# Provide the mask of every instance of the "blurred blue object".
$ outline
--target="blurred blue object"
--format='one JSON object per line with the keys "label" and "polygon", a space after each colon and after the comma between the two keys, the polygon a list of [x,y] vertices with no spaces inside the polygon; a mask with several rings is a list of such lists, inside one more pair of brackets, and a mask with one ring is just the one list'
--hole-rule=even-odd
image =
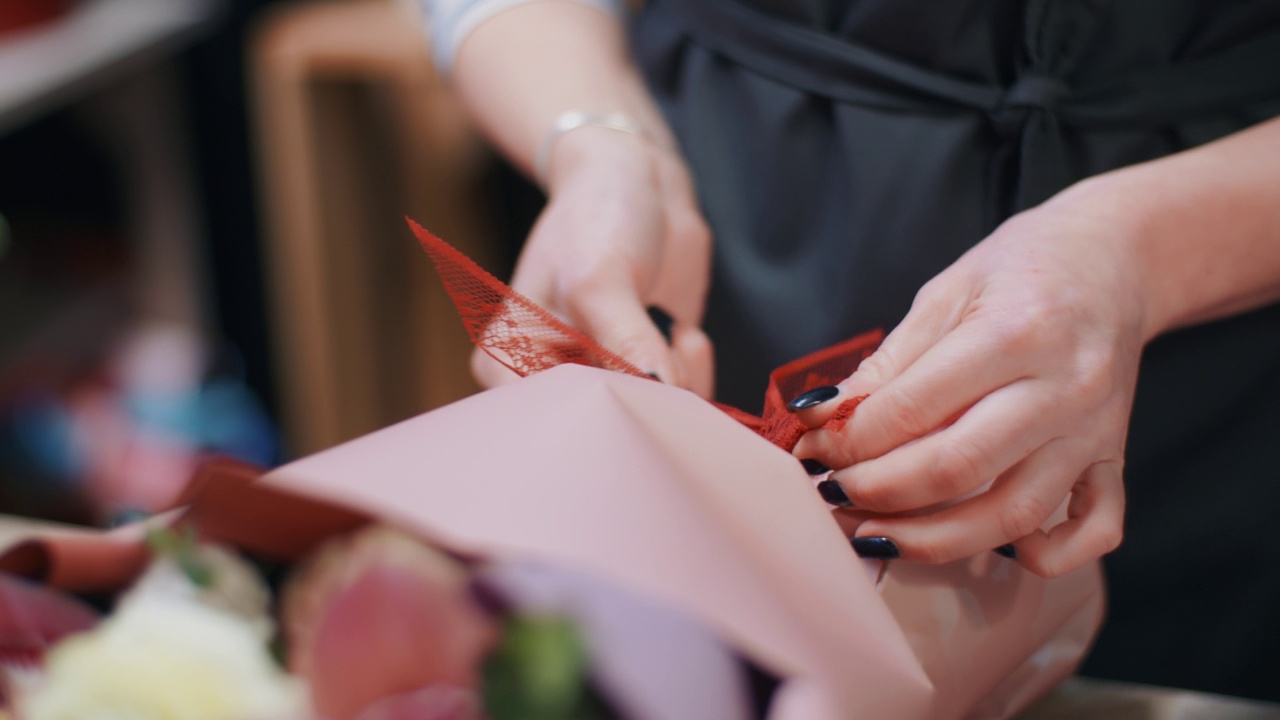
{"label": "blurred blue object", "polygon": [[19,401],[2,427],[7,439],[0,439],[0,444],[8,446],[10,459],[21,466],[63,486],[72,487],[84,476],[87,469],[80,454],[74,450],[74,419],[66,407],[51,392],[33,393]]}
{"label": "blurred blue object", "polygon": [[267,466],[277,463],[279,452],[275,429],[259,401],[239,379],[228,377],[215,377],[208,380],[193,392],[178,396],[134,393],[121,398],[129,416],[140,429],[182,438],[201,450],[216,452],[259,465]]}
{"label": "blurred blue object", "polygon": [[205,345],[190,328],[156,325],[141,328],[125,338],[101,369],[61,387],[27,387],[0,416],[0,469],[5,480],[0,501],[17,502],[41,496],[87,502],[99,519],[110,518],[122,510],[157,511],[173,506],[202,458],[210,454],[225,455],[260,466],[271,466],[280,460],[277,432],[265,409],[231,365],[209,372]]}

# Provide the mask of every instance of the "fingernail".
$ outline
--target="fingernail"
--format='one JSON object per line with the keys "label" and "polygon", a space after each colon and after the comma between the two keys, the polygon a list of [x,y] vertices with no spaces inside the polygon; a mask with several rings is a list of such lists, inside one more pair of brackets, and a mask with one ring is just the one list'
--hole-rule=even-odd
{"label": "fingernail", "polygon": [[801,463],[807,474],[811,476],[823,475],[831,470],[826,465],[815,459],[802,459]]}
{"label": "fingernail", "polygon": [[839,389],[834,386],[823,386],[806,391],[793,399],[787,406],[789,410],[793,412],[809,408],[830,400],[839,394]]}
{"label": "fingernail", "polygon": [[894,559],[900,557],[900,552],[896,544],[890,539],[886,537],[859,537],[851,539],[851,544],[859,557],[871,559]]}
{"label": "fingernail", "polygon": [[660,382],[663,382],[661,377],[657,373],[653,372],[646,373],[649,378],[656,380]]}
{"label": "fingernail", "polygon": [[1013,559],[1017,559],[1017,551],[1013,544],[1006,544],[994,549],[993,552],[1006,558]]}
{"label": "fingernail", "polygon": [[853,505],[846,492],[839,482],[832,480],[824,480],[818,484],[817,489],[824,500],[829,504],[841,507],[850,507]]}
{"label": "fingernail", "polygon": [[665,339],[669,346],[672,342],[672,331],[674,323],[674,319],[668,312],[657,306],[648,306],[647,312],[651,320]]}
{"label": "fingernail", "polygon": [[145,520],[150,517],[151,513],[139,508],[125,508],[114,513],[109,519],[106,525],[110,528],[114,528],[139,522]]}

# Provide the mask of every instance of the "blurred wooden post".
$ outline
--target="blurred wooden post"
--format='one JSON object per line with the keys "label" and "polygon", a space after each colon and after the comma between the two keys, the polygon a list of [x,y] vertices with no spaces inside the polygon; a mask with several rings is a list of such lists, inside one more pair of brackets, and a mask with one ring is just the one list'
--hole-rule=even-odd
{"label": "blurred wooden post", "polygon": [[272,14],[260,24],[251,61],[255,89],[261,178],[267,224],[269,280],[273,308],[276,364],[286,438],[293,454],[310,453],[471,393],[475,388],[468,372],[469,342],[428,263],[403,222],[407,213],[482,263],[492,262],[479,187],[488,155],[459,105],[432,68],[423,25],[410,8],[390,0],[298,4]]}

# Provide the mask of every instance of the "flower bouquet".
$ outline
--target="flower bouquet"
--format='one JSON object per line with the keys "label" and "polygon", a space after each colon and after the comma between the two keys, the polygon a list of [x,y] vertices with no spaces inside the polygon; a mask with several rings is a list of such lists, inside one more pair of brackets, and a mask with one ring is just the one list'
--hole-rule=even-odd
{"label": "flower bouquet", "polygon": [[[33,625],[17,605],[0,606],[0,619],[23,641],[9,695],[21,718],[221,718],[225,720],[433,718],[561,718],[833,720],[852,717],[933,720],[1007,718],[1072,672],[1100,624],[1103,600],[1097,564],[1056,579],[1042,579],[995,553],[941,566],[861,560],[854,553],[798,462],[781,448],[794,433],[780,417],[731,415],[687,392],[623,372],[553,362],[522,379],[263,474],[226,463],[208,467],[195,478],[180,510],[151,522],[162,534],[136,527],[105,534],[29,533],[0,554],[0,572],[37,579],[42,587],[7,579],[14,592],[56,597],[62,624]],[[179,671],[179,658],[231,658],[233,633],[157,607],[163,596],[236,618],[246,653],[227,663],[266,682],[205,687],[206,707],[229,694],[263,702],[207,714],[142,712],[123,705],[67,715],[35,714],[78,652],[83,672],[109,677],[126,667],[140,690],[182,687],[183,677],[231,677],[208,670]],[[502,331],[495,354],[510,359],[560,353],[580,340],[553,326],[543,350],[511,318],[537,313],[493,285],[496,293],[471,326],[483,345]],[[250,600],[210,601],[208,588],[243,573],[246,558],[266,582],[233,581]],[[62,592],[100,599],[130,587],[94,629],[92,611]],[[822,375],[808,365],[769,391],[783,396]],[[209,648],[174,650],[157,660],[160,642],[195,642],[199,636]],[[100,683],[105,693],[128,684],[111,678]]]}

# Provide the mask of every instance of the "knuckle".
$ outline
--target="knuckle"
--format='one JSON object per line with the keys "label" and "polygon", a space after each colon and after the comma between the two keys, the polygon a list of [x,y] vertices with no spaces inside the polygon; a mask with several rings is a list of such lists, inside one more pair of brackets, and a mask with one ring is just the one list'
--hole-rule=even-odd
{"label": "knuckle", "polygon": [[890,388],[885,409],[885,418],[886,430],[895,435],[900,434],[913,438],[922,436],[933,429],[924,408],[920,402],[910,394],[898,389]]}
{"label": "knuckle", "polygon": [[1123,538],[1123,531],[1122,527],[1112,526],[1107,528],[1098,530],[1093,539],[1093,554],[1099,557],[1112,552],[1118,548],[1122,542]]}
{"label": "knuckle", "polygon": [[1018,561],[1025,569],[1042,578],[1050,579],[1062,576],[1072,569],[1064,560],[1059,552],[1048,546],[1040,546],[1032,551],[1024,553],[1020,551]]}
{"label": "knuckle", "polygon": [[1114,362],[1110,352],[1089,353],[1080,359],[1073,377],[1074,393],[1081,399],[1096,407],[1115,395],[1117,388],[1117,380],[1113,371]]}
{"label": "knuckle", "polygon": [[943,444],[938,448],[926,477],[929,488],[941,499],[955,496],[971,489],[989,478],[983,477],[985,463],[982,452],[970,443],[954,441]]}
{"label": "knuckle", "polygon": [[1049,310],[1045,302],[1038,300],[1031,300],[1011,309],[993,328],[995,346],[1010,352],[1027,353],[1046,343],[1054,327],[1053,313]]}
{"label": "knuckle", "polygon": [[1046,329],[1053,328],[1055,323],[1060,320],[1058,304],[1047,297],[1036,296],[1019,306],[1018,321],[1017,326],[1025,335],[1034,335]]}
{"label": "knuckle", "polygon": [[1001,530],[1005,537],[1011,540],[1016,540],[1022,538],[1039,529],[1042,523],[1049,517],[1051,510],[1039,499],[1032,496],[1016,496],[1009,501],[999,514]]}
{"label": "knuckle", "polygon": [[940,309],[951,304],[953,295],[949,290],[942,276],[935,276],[919,288],[913,299],[912,310],[926,312]]}
{"label": "knuckle", "polygon": [[1045,557],[1030,559],[1024,560],[1024,566],[1033,573],[1043,578],[1050,579],[1060,577],[1065,574],[1069,570],[1066,566],[1055,558]]}
{"label": "knuckle", "polygon": [[693,361],[701,363],[710,361],[714,356],[714,348],[708,336],[696,328],[688,328],[686,332],[678,332],[675,344],[677,352],[683,357]]}
{"label": "knuckle", "polygon": [[617,283],[617,273],[612,270],[610,262],[598,262],[589,267],[569,277],[565,284],[564,293],[567,304],[573,305],[582,309],[588,308],[595,296],[612,289]]}
{"label": "knuckle", "polygon": [[886,350],[881,349],[876,351],[861,361],[856,370],[858,375],[873,385],[879,385],[886,381],[891,375],[893,363],[891,358]]}
{"label": "knuckle", "polygon": [[672,221],[672,233],[682,245],[691,246],[698,249],[702,249],[711,246],[712,235],[708,225],[701,215],[695,210],[691,209],[684,212],[676,213]]}

